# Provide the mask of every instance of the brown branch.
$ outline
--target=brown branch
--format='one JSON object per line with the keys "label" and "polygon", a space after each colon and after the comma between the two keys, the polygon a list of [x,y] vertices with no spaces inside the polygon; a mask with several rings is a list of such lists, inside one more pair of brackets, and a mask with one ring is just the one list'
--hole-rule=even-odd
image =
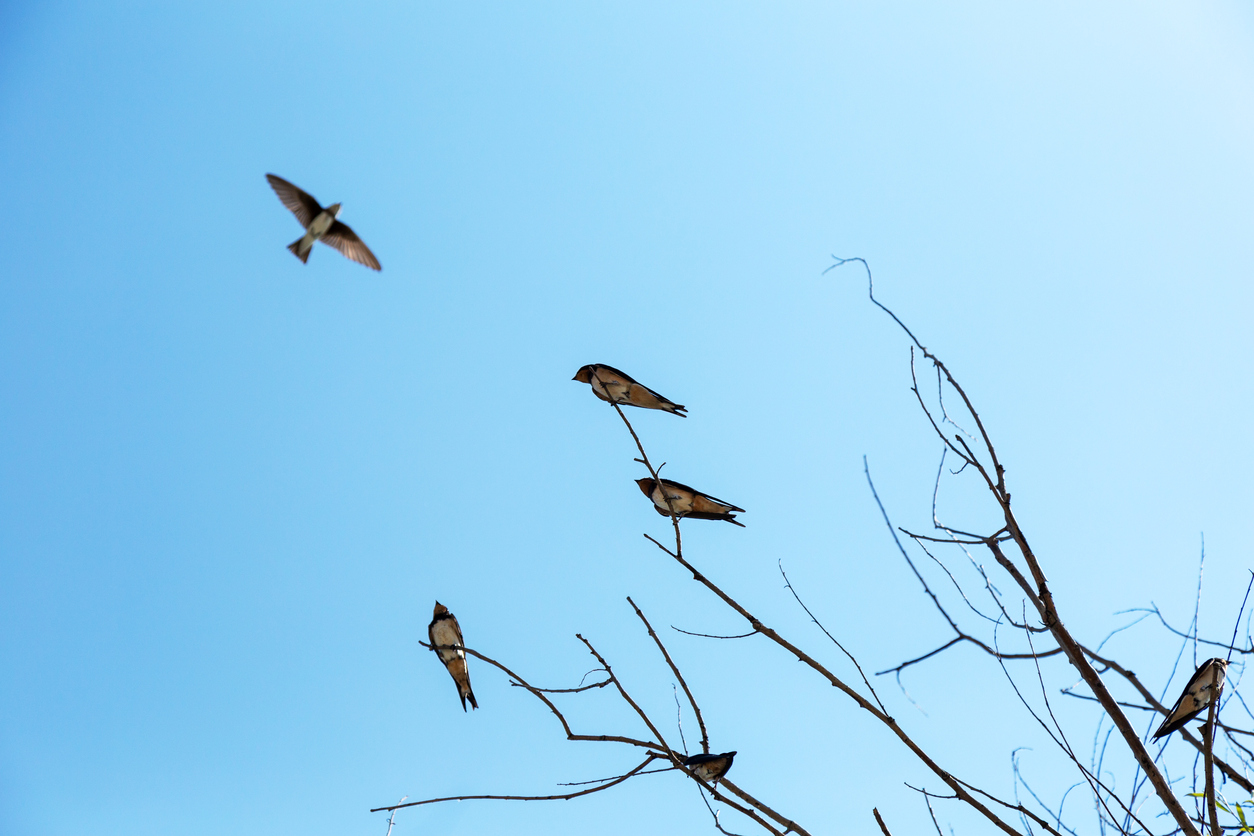
{"label": "brown branch", "polygon": [[892,836],[878,810],[879,809],[873,807],[873,815],[883,834],[883,836]]}
{"label": "brown branch", "polygon": [[864,683],[883,712],[887,714],[887,709],[877,695],[857,660],[827,629],[814,615],[808,607],[800,598],[787,576],[783,568],[782,559],[778,561],[778,568],[786,583],[786,587],[810,618],[855,666]]}
{"label": "brown branch", "polygon": [[1023,660],[1047,658],[1062,653],[1061,647],[1038,653],[1002,653],[990,647],[982,641],[964,633],[960,633],[955,638],[938,648],[922,656],[907,661],[895,667],[876,672],[877,676],[898,672],[910,666],[923,661],[936,655],[963,641],[971,643],[995,658],[1002,660]]}
{"label": "brown branch", "polygon": [[[998,543],[990,541],[987,545],[999,564],[1015,579],[1029,601],[1035,606],[1043,621],[1106,713],[1130,749],[1136,762],[1154,787],[1156,792],[1186,836],[1200,836],[1161,772],[1154,764],[1141,740],[1120,708],[1119,703],[1105,686],[1096,670],[1088,662],[1087,656],[1097,657],[1077,642],[1063,626],[1052,603],[1052,597],[1043,581],[1035,589],[1003,552]],[[1026,540],[1020,541],[1021,534],[1016,534],[1015,540],[1021,552],[1028,554]],[[1008,505],[1004,505],[1008,519],[1012,519]],[[1018,531],[1016,522],[1012,527],[1012,533]]]}
{"label": "brown branch", "polygon": [[708,734],[701,711],[690,689],[678,668],[674,663],[664,645],[641,610],[628,595],[627,600],[646,627],[650,636],[653,640],[684,691],[696,717],[701,733],[702,753],[709,754]]}
{"label": "brown branch", "polygon": [[387,811],[449,801],[480,800],[542,801],[555,800],[567,800],[602,791],[625,781],[637,774],[647,765],[655,759],[662,758],[661,754],[650,753],[643,762],[634,769],[614,780],[601,786],[566,794],[543,796],[485,795],[471,795],[437,798],[371,809],[370,812]]}
{"label": "brown branch", "polygon": [[993,802],[1029,818],[1042,828],[1055,836],[1063,835],[1040,816],[1024,806],[1020,803],[1011,804],[992,795],[972,785],[961,782],[971,790],[988,798]]}
{"label": "brown branch", "polygon": [[1150,613],[1157,616],[1163,627],[1172,633],[1180,637],[1201,643],[1225,649],[1242,654],[1254,654],[1254,640],[1249,648],[1235,647],[1235,634],[1233,642],[1227,643],[1199,638],[1196,630],[1190,633],[1183,632],[1171,626],[1166,620],[1156,605],[1152,604],[1150,608],[1134,608],[1122,612],[1141,612]]}
{"label": "brown branch", "polygon": [[[637,714],[659,742],[666,756],[670,758],[675,765],[699,783],[705,786],[685,764],[676,752],[668,746],[657,727],[643,710],[627,692],[621,682],[613,673],[608,663],[582,635],[576,634],[610,676],[620,695]],[[720,784],[729,789],[743,800],[801,836],[809,836],[808,832],[792,821],[782,816],[723,778]],[[711,792],[760,824],[773,832],[778,832],[750,811],[718,794],[717,790],[711,789]]]}
{"label": "brown branch", "polygon": [[[611,680],[607,679],[602,681],[578,687],[565,689],[552,689],[533,687],[529,690],[553,694],[578,693],[589,690],[601,688],[605,687],[611,684]],[[514,682],[510,683],[512,687],[525,687],[519,683]]]}
{"label": "brown branch", "polygon": [[[1024,696],[1003,662],[999,659],[999,664],[1007,680],[1018,698],[1031,717],[1037,722],[1051,739],[1074,764],[1090,788],[1097,803],[1105,810],[1113,821],[1114,815],[1102,795],[1099,788],[1115,799],[1130,817],[1136,818],[1127,805],[1110,791],[1101,780],[1081,763],[1066,739],[1046,697],[1046,707],[1055,729],[1050,728],[1031,706]],[[1038,661],[1036,667],[1042,694],[1046,692]],[[1142,824],[1142,828],[1149,834],[1149,829]],[[1054,729],[1059,732],[1056,736]]]}
{"label": "brown branch", "polygon": [[[953,439],[964,449],[960,451],[941,433],[945,443],[979,472],[1002,511],[1006,529],[1014,540],[1033,579],[1035,590],[1029,590],[1029,599],[1037,609],[1043,622],[1103,707],[1163,803],[1185,836],[1200,836],[1169,784],[1153,762],[1140,738],[1063,622],[1041,567],[1011,507],[1011,496],[1005,485],[1004,471],[986,427],[967,394],[942,361],[930,352],[893,312],[873,297],[873,279],[869,266],[864,259],[857,259],[863,264],[868,276],[868,296],[874,304],[889,315],[905,332],[926,358],[931,361],[962,400],[966,410],[975,422],[984,448],[988,454],[993,471],[992,476],[960,435]],[[935,429],[936,423],[924,404],[924,412]],[[835,267],[856,259],[838,259]],[[999,545],[993,541],[987,546],[1000,552]],[[998,559],[1005,567],[1009,560]]]}
{"label": "brown branch", "polygon": [[714,810],[705,793],[699,790],[699,795],[713,818],[716,829],[725,836],[739,836],[738,834],[734,834],[724,828],[720,821],[719,812]]}
{"label": "brown branch", "polygon": [[575,635],[584,644],[605,670],[621,696],[643,721],[659,744],[659,748],[663,750],[677,766],[682,766],[681,761],[666,743],[660,732],[647,715],[627,692],[621,682],[613,673],[608,663],[596,650],[587,639],[580,634]]}
{"label": "brown branch", "polygon": [[703,585],[748,622],[757,632],[782,647],[852,699],[861,708],[867,711],[890,728],[915,756],[955,791],[956,795],[978,811],[1005,833],[1019,836],[1018,832],[972,795],[951,775],[943,769],[913,741],[892,717],[881,711],[807,654],[764,624],[734,599],[698,571],[681,555],[668,549],[646,533],[646,538],[691,573],[694,579]]}
{"label": "brown branch", "polygon": [[726,636],[686,631],[671,625],[672,629],[684,634],[696,637],[702,637],[723,640],[746,638],[757,635],[757,631],[753,631],[743,634],[732,635]]}
{"label": "brown branch", "polygon": [[[587,735],[574,733],[565,717],[552,701],[545,694],[545,690],[537,688],[529,684],[520,676],[499,662],[479,652],[467,647],[460,647],[463,651],[499,669],[519,685],[543,702],[558,719],[570,741],[619,742],[643,748],[664,751],[666,747],[660,743],[644,741],[623,736],[611,735]],[[429,644],[419,641],[421,646],[431,648]]]}
{"label": "brown branch", "polygon": [[[1113,660],[1105,658],[1081,645],[1084,653],[1099,664],[1119,674],[1136,690],[1153,710],[1165,716],[1169,713],[1169,708],[1161,703],[1140,680],[1136,674]],[[1254,784],[1231,765],[1219,758],[1214,758],[1214,762],[1227,779],[1236,783],[1248,792],[1254,793]],[[1204,745],[1186,727],[1177,731],[1180,736],[1202,754]],[[1219,728],[1229,731],[1223,724],[1219,724]]]}
{"label": "brown branch", "polygon": [[1212,694],[1208,714],[1208,719],[1202,730],[1204,743],[1205,797],[1210,817],[1212,836],[1222,836],[1222,830],[1219,825],[1217,814],[1214,780],[1213,741],[1214,727],[1219,699],[1219,691]]}

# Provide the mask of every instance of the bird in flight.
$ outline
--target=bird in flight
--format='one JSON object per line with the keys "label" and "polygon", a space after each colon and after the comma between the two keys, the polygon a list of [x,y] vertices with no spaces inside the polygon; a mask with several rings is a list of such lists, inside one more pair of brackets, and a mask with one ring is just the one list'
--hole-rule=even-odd
{"label": "bird in flight", "polygon": [[293,184],[273,174],[267,174],[266,178],[285,207],[290,210],[305,229],[305,235],[286,247],[305,264],[315,241],[320,240],[336,249],[347,258],[377,271],[382,269],[376,257],[351,228],[336,219],[341,209],[340,202],[323,208],[316,199]]}
{"label": "bird in flight", "polygon": [[666,411],[685,418],[686,407],[674,403],[653,390],[639,383],[623,372],[603,364],[588,364],[578,370],[573,380],[590,384],[595,396],[604,401]]}
{"label": "bird in flight", "polygon": [[471,689],[462,634],[456,617],[444,606],[437,601],[435,605],[433,619],[429,625],[428,632],[432,649],[446,667],[457,687],[465,712],[467,700],[473,708],[477,709],[477,701]]}
{"label": "bird in flight", "polygon": [[684,764],[690,768],[695,776],[701,780],[717,783],[731,768],[736,751],[717,754],[702,754],[694,755],[685,759]]}
{"label": "bird in flight", "polygon": [[734,512],[745,512],[743,509],[698,491],[686,485],[665,479],[660,480],[665,493],[659,489],[658,481],[651,477],[635,480],[642,492],[652,500],[658,513],[669,517],[671,512],[665,497],[670,497],[670,502],[676,516],[700,519],[723,520],[744,528],[742,523],[736,522]]}
{"label": "bird in flight", "polygon": [[1152,738],[1156,740],[1182,728],[1209,707],[1212,700],[1217,699],[1223,687],[1228,662],[1220,658],[1212,658],[1202,663],[1186,685],[1184,691]]}

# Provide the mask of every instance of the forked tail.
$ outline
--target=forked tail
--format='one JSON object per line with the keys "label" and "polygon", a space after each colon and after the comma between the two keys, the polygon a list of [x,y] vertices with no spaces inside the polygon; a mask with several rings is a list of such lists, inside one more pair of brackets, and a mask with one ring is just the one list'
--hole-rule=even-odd
{"label": "forked tail", "polygon": [[304,251],[303,254],[300,250],[300,246],[304,239],[303,237],[290,244],[287,248],[290,251],[299,259],[306,264],[312,248],[312,246]]}

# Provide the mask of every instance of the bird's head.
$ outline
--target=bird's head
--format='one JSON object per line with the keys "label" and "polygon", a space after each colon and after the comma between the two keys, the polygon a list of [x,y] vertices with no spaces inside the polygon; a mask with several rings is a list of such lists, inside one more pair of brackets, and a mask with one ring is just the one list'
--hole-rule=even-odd
{"label": "bird's head", "polygon": [[644,478],[635,480],[637,484],[646,496],[651,496],[656,486],[656,481],[652,478]]}
{"label": "bird's head", "polygon": [[579,382],[590,383],[594,370],[594,366],[590,364],[580,368],[572,379]]}
{"label": "bird's head", "polygon": [[433,617],[438,617],[449,613],[448,609],[437,601],[435,604],[434,610]]}
{"label": "bird's head", "polygon": [[334,218],[338,217],[342,204],[336,203],[327,207],[325,211],[326,211]]}

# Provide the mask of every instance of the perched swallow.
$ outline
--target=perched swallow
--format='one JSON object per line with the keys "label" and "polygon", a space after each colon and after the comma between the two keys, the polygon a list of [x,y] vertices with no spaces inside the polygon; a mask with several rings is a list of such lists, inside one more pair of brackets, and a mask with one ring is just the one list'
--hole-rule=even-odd
{"label": "perched swallow", "polygon": [[[665,488],[676,516],[712,520],[723,520],[744,528],[742,523],[736,522],[734,512],[745,512],[743,509],[698,491],[688,486],[662,478],[661,483]],[[652,500],[658,513],[670,517],[666,499],[658,488],[658,482],[652,478],[635,480],[642,492]]]}
{"label": "perched swallow", "polygon": [[738,752],[733,751],[720,754],[702,754],[694,755],[685,759],[684,764],[690,768],[696,777],[704,781],[710,781],[716,783],[728,772],[732,765],[734,757]]}
{"label": "perched swallow", "polygon": [[477,702],[471,689],[462,634],[456,618],[449,610],[437,601],[435,605],[433,618],[428,629],[430,641],[432,648],[446,667],[457,686],[463,707],[465,712],[467,699],[473,708],[477,709]]}
{"label": "perched swallow", "polygon": [[684,417],[685,407],[672,402],[653,390],[639,383],[625,373],[606,365],[598,364],[589,364],[580,368],[572,380],[590,383],[593,392],[600,399],[604,401],[630,405],[643,408],[663,410]]}
{"label": "perched swallow", "polygon": [[1155,740],[1182,728],[1209,707],[1212,700],[1216,698],[1222,690],[1228,662],[1220,658],[1213,658],[1202,663],[1185,687],[1184,691],[1177,702],[1153,736]]}
{"label": "perched swallow", "polygon": [[381,270],[380,264],[372,252],[349,227],[336,219],[341,209],[340,202],[324,208],[310,195],[291,183],[273,174],[266,174],[267,179],[285,207],[291,211],[306,231],[302,237],[286,247],[305,264],[315,241],[320,240],[336,249],[348,258],[377,271]]}

